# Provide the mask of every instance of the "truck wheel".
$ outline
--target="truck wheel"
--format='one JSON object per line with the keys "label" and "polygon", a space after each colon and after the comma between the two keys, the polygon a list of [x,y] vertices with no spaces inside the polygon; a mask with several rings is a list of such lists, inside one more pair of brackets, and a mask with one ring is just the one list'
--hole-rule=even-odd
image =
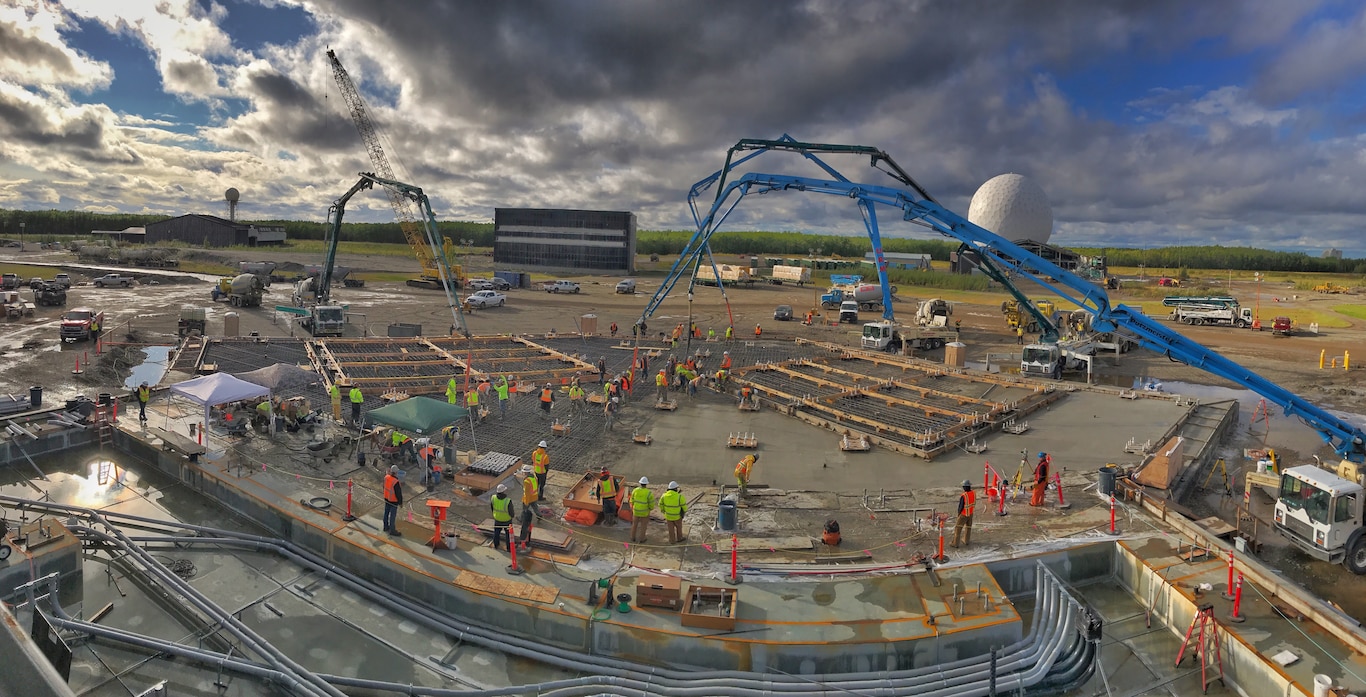
{"label": "truck wheel", "polygon": [[129,287],[129,283],[126,281],[120,283],[120,285],[125,288]]}
{"label": "truck wheel", "polygon": [[99,288],[103,288],[104,284],[99,281],[95,281],[94,285]]}
{"label": "truck wheel", "polygon": [[1342,564],[1350,571],[1357,575],[1366,575],[1366,534],[1360,530],[1348,541],[1347,552]]}
{"label": "truck wheel", "polygon": [[1244,320],[1239,319],[1234,325],[1238,328],[1246,328],[1249,324]]}

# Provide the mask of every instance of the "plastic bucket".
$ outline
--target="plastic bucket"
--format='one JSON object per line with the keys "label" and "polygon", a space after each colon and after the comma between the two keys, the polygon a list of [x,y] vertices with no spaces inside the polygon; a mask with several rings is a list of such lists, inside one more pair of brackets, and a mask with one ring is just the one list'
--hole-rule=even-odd
{"label": "plastic bucket", "polygon": [[1098,469],[1100,476],[1099,480],[1098,489],[1100,494],[1107,496],[1112,496],[1115,492],[1118,473],[1118,467],[1112,463]]}
{"label": "plastic bucket", "polygon": [[1314,697],[1328,697],[1332,686],[1332,680],[1329,676],[1321,674],[1316,674],[1313,679],[1313,693]]}
{"label": "plastic bucket", "polygon": [[735,531],[737,526],[737,502],[728,498],[720,502],[718,508],[718,524],[721,530],[731,532]]}

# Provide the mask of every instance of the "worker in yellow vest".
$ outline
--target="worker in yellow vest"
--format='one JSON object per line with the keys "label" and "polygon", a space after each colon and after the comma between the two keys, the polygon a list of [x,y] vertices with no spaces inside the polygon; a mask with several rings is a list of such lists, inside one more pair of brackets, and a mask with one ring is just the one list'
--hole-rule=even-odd
{"label": "worker in yellow vest", "polygon": [[341,385],[337,382],[333,382],[328,391],[332,407],[332,412],[334,420],[340,422],[342,417],[341,412]]}
{"label": "worker in yellow vest", "polygon": [[479,395],[477,389],[471,388],[465,392],[465,408],[469,411],[472,418],[480,419],[479,408]]}
{"label": "worker in yellow vest", "polygon": [[499,484],[496,488],[494,496],[490,500],[491,511],[494,523],[493,548],[498,551],[501,539],[506,539],[510,550],[513,544],[510,533],[510,525],[514,516],[514,506],[511,498],[507,496],[507,485]]}
{"label": "worker in yellow vest", "polygon": [[650,512],[655,508],[655,497],[648,487],[649,483],[648,478],[643,476],[639,480],[637,488],[633,489],[630,496],[632,508],[632,522],[630,538],[632,542],[645,543]]}
{"label": "worker in yellow vest", "polygon": [[518,474],[522,481],[522,499],[523,507],[519,522],[520,530],[518,541],[524,551],[529,547],[533,524],[533,518],[540,518],[540,512],[537,506],[538,495],[536,478],[532,475],[530,467],[524,465]]}
{"label": "worker in yellow vest", "polygon": [[544,500],[544,490],[549,466],[548,445],[546,441],[542,439],[532,454],[532,470],[537,481],[539,494],[537,501]]}
{"label": "worker in yellow vest", "polygon": [[348,397],[351,405],[351,420],[354,426],[360,427],[361,421],[361,408],[364,398],[362,393],[358,386],[354,385],[350,389]]}
{"label": "worker in yellow vest", "polygon": [[574,414],[582,414],[586,400],[586,391],[576,382],[570,384],[569,391],[569,396],[571,409]]}
{"label": "worker in yellow vest", "polygon": [[958,500],[957,517],[954,528],[953,542],[951,546],[955,548],[959,547],[960,537],[964,548],[970,544],[973,517],[975,510],[975,494],[970,480],[964,480],[962,484],[963,491]]}
{"label": "worker in yellow vest", "polygon": [[142,381],[136,391],[136,398],[139,405],[140,412],[139,417],[140,421],[144,422],[148,421],[145,410],[150,400],[151,391],[147,381]]}
{"label": "worker in yellow vest", "polygon": [[497,393],[500,412],[500,420],[505,419],[510,399],[510,385],[509,387],[507,376],[501,376],[496,384],[494,384],[494,389]]}
{"label": "worker in yellow vest", "polygon": [[735,467],[734,474],[742,496],[746,495],[748,485],[754,465],[757,463],[758,453],[752,453],[744,457]]}
{"label": "worker in yellow vest", "polygon": [[600,501],[603,508],[604,518],[603,523],[608,526],[615,526],[618,516],[617,499],[617,488],[615,480],[608,469],[604,467],[601,471],[599,481],[594,494]]}
{"label": "worker in yellow vest", "polygon": [[733,337],[733,326],[727,326],[725,333],[725,340],[728,342],[732,341]]}
{"label": "worker in yellow vest", "polygon": [[671,481],[665,493],[659,498],[659,506],[665,518],[669,544],[674,544],[686,539],[682,531],[682,519],[687,510],[687,500],[679,490],[679,484],[675,481]]}
{"label": "worker in yellow vest", "polygon": [[454,405],[458,403],[459,388],[457,382],[453,376],[448,381],[445,393],[449,404]]}
{"label": "worker in yellow vest", "polygon": [[667,401],[668,385],[668,381],[665,370],[661,369],[656,376],[655,380],[657,395],[657,403],[662,403]]}

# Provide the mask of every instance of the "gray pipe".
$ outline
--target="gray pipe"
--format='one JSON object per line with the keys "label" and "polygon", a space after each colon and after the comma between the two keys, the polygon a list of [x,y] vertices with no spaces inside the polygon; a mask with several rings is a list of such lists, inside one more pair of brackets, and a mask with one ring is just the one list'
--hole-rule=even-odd
{"label": "gray pipe", "polygon": [[76,526],[76,532],[95,536],[118,545],[129,557],[140,561],[145,571],[157,579],[167,588],[176,591],[197,609],[216,621],[274,667],[281,671],[293,674],[305,685],[303,691],[310,694],[333,697],[346,697],[340,691],[318,678],[215,604],[154,559],[144,550],[131,543],[123,533],[96,514],[90,517],[105,525],[111,533],[105,533],[90,527]]}
{"label": "gray pipe", "polygon": [[[147,541],[226,544],[269,549],[307,568],[337,576],[344,584],[414,620],[464,641],[578,672],[587,665],[598,669],[605,675],[481,691],[462,691],[467,695],[509,695],[535,688],[541,693],[578,694],[585,688],[613,686],[644,693],[702,697],[717,694],[744,696],[778,693],[811,693],[829,690],[873,690],[873,694],[922,694],[926,687],[955,685],[953,695],[987,694],[975,683],[971,692],[963,692],[963,681],[990,674],[982,660],[964,659],[933,668],[884,672],[877,679],[859,673],[822,676],[791,676],[784,674],[758,674],[742,671],[708,671],[702,680],[695,672],[641,666],[616,658],[581,655],[568,650],[501,635],[495,636],[478,627],[428,615],[406,600],[379,593],[378,587],[346,570],[308,558],[314,556],[287,541],[118,513],[107,516],[147,523],[161,529],[192,530],[218,535],[218,539],[197,537],[152,538]],[[1042,679],[1055,661],[1073,624],[1073,616],[1064,609],[1077,605],[1053,575],[1038,565],[1036,571],[1036,612],[1028,637],[1012,645],[1012,655],[997,665],[998,677],[1026,688]],[[100,513],[78,507],[34,502],[0,495],[0,500],[9,500],[22,506],[84,514],[108,526]],[[120,539],[95,532],[115,545],[135,547],[130,538]],[[1009,667],[1032,668],[1023,674],[1010,674]],[[1056,612],[1066,614],[1061,629],[1056,623]],[[1041,656],[1048,660],[1035,662]]]}

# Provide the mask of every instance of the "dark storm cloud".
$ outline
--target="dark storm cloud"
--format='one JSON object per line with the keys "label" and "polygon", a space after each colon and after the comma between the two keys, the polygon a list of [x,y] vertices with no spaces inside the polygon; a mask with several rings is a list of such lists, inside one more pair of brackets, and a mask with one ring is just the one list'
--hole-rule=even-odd
{"label": "dark storm cloud", "polygon": [[96,114],[88,110],[66,121],[58,122],[49,119],[49,114],[44,105],[19,99],[0,91],[0,132],[15,143],[39,146],[55,146],[71,150],[99,150],[104,144],[104,124]]}
{"label": "dark storm cloud", "polygon": [[19,64],[35,67],[44,67],[58,75],[74,75],[77,71],[69,55],[58,46],[37,37],[31,36],[21,31],[15,24],[0,22],[0,59],[7,59]]}

